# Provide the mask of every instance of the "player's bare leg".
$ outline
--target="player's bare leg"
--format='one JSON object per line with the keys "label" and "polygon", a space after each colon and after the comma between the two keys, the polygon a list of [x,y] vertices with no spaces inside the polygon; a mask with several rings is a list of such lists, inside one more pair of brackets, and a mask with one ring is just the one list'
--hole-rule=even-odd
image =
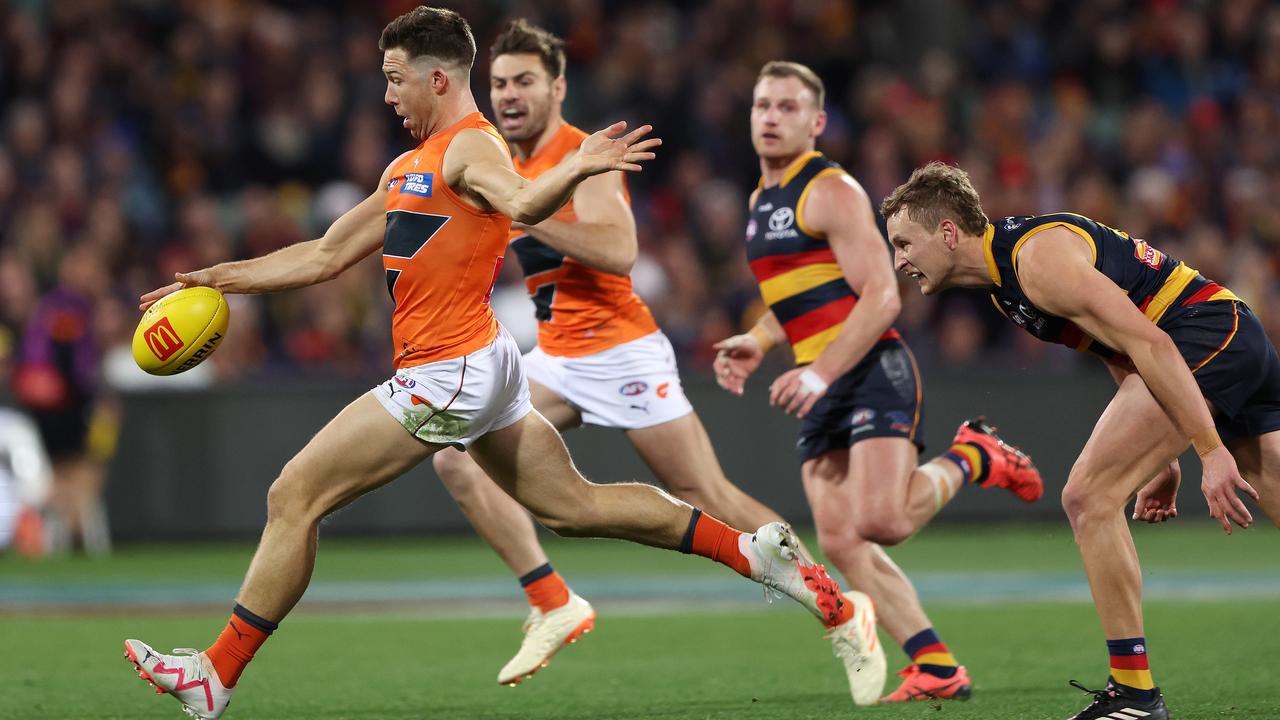
{"label": "player's bare leg", "polygon": [[1258,505],[1277,528],[1280,528],[1280,431],[1275,431],[1259,436],[1246,438],[1230,443],[1230,448],[1245,479],[1259,494]]}
{"label": "player's bare leg", "polygon": [[885,699],[894,701],[928,697],[967,699],[971,687],[966,670],[959,665],[933,630],[910,580],[872,538],[892,543],[902,542],[930,519],[942,505],[936,497],[940,481],[957,490],[963,481],[958,467],[950,461],[938,460],[917,469],[917,449],[907,438],[884,437],[864,439],[845,450],[831,451],[808,461],[802,467],[805,489],[814,513],[821,548],[851,584],[868,594],[875,601],[880,623],[913,661],[903,673],[905,683]]}
{"label": "player's bare leg", "polygon": [[[498,672],[497,681],[505,685],[518,684],[545,666],[552,656],[567,644],[571,644],[594,627],[595,613],[591,605],[571,590],[560,575],[554,571],[540,543],[529,512],[494,483],[469,454],[450,448],[433,455],[434,467],[461,510],[478,533],[498,554],[519,579],[531,605],[528,617],[522,629],[524,634],[519,650]],[[540,384],[529,381],[532,404],[560,430],[580,425],[580,415],[561,398]]]}
{"label": "player's bare leg", "polygon": [[285,467],[268,492],[267,524],[239,595],[235,612],[213,646],[201,653],[162,655],[138,640],[126,640],[126,655],[137,667],[140,675],[180,701],[196,717],[217,718],[225,708],[240,674],[260,646],[301,597],[309,583],[315,560],[319,521],[328,514],[405,472],[441,447],[419,441],[405,430],[368,392],[339,412]]}
{"label": "player's bare leg", "polygon": [[848,476],[856,506],[856,529],[859,536],[879,545],[892,546],[905,541],[928,523],[958,492],[965,480],[959,467],[949,460],[938,458],[918,467],[918,449],[909,439],[892,437],[877,437],[860,441],[851,447],[848,453]]}
{"label": "player's bare leg", "polygon": [[658,480],[675,496],[714,515],[737,529],[750,530],[770,522],[782,522],[781,516],[730,482],[721,467],[706,431],[696,413],[691,413],[674,420],[645,428],[628,430],[625,434]]}
{"label": "player's bare leg", "polygon": [[559,434],[539,413],[533,411],[519,421],[479,438],[471,447],[471,454],[495,482],[533,513],[543,525],[563,536],[616,538],[667,549],[677,549],[713,559],[754,580],[796,599],[827,625],[834,626],[847,620],[852,612],[835,582],[805,556],[789,527],[775,522],[749,536],[649,485],[634,483],[600,485],[588,482],[575,469]]}
{"label": "player's bare leg", "polygon": [[[535,528],[526,510],[493,482],[467,453],[451,448],[433,455],[433,464],[443,483],[478,534],[490,545],[517,576],[523,576],[549,562],[538,540]],[[532,404],[557,430],[561,431],[581,425],[581,416],[559,396],[537,382],[528,381]]]}
{"label": "player's bare leg", "polygon": [[[1141,605],[1142,583],[1140,565],[1124,511],[1131,494],[1153,477],[1188,445],[1188,439],[1179,431],[1138,375],[1126,377],[1095,427],[1063,490],[1062,502],[1072,526],[1111,657],[1110,680],[1106,691],[1100,691],[1094,705],[1132,702],[1137,709],[1159,718],[1167,712],[1148,666]],[[1081,715],[1095,717],[1092,704]]]}
{"label": "player's bare leg", "polygon": [[1137,375],[1127,377],[1098,421],[1086,446],[1071,471],[1062,499],[1084,562],[1098,614],[1107,637],[1132,637],[1142,635],[1141,576],[1136,552],[1123,509],[1135,491],[1179,454],[1189,444]]}
{"label": "player's bare leg", "polygon": [[435,470],[461,510],[481,538],[493,548],[515,575],[521,576],[547,563],[548,559],[537,538],[535,527],[526,510],[492,482],[481,468],[464,452],[451,448],[435,454],[432,459]]}
{"label": "player's bare leg", "polygon": [[498,485],[532,513],[544,526],[560,535],[579,537],[612,537],[668,549],[679,548],[689,522],[692,508],[657,488],[639,483],[599,485],[586,481],[574,467],[560,435],[539,413],[534,412],[512,425],[484,436],[473,444],[469,453]]}
{"label": "player's bare leg", "polygon": [[327,515],[406,472],[443,446],[427,444],[408,433],[368,392],[351,403],[332,420],[286,466],[267,492],[267,523],[237,601],[261,616],[278,622],[294,607],[309,583],[314,564],[319,522]]}

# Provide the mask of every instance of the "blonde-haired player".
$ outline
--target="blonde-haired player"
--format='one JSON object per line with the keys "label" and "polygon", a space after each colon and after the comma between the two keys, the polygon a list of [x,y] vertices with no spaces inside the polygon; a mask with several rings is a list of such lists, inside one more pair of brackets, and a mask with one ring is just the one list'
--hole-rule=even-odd
{"label": "blonde-haired player", "polygon": [[798,447],[803,480],[823,551],[849,582],[875,600],[881,624],[911,659],[901,686],[883,700],[898,701],[928,698],[967,698],[972,687],[968,675],[933,629],[908,578],[880,547],[902,542],[919,530],[966,484],[1006,487],[1027,502],[1042,495],[1041,478],[1025,455],[1000,441],[980,419],[963,423],[949,452],[917,467],[923,419],[922,387],[914,359],[893,324],[900,308],[897,283],[867,194],[849,174],[814,149],[825,124],[822,82],[810,68],[791,62],[772,62],[763,66],[754,89],[750,129],[763,176],[750,201],[746,254],[769,310],[749,332],[721,341],[715,365],[720,385],[738,395],[771,346],[790,343],[798,367],[779,376],[770,387],[770,402],[802,418]]}

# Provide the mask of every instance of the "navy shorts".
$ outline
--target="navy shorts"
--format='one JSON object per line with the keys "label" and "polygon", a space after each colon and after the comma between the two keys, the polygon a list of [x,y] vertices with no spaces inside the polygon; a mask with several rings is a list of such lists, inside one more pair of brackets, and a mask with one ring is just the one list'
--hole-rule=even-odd
{"label": "navy shorts", "polygon": [[913,357],[905,343],[899,339],[880,340],[867,355],[850,371],[834,381],[802,421],[797,448],[802,462],[818,457],[832,450],[847,449],[860,440],[878,437],[901,437],[913,441],[921,451],[925,448],[922,441],[924,420],[921,379]]}
{"label": "navy shorts", "polygon": [[1189,305],[1171,310],[1159,324],[1172,338],[1190,368],[1203,394],[1218,412],[1215,420],[1220,436],[1226,441],[1255,436],[1280,429],[1280,357],[1255,316],[1244,302],[1222,300]]}

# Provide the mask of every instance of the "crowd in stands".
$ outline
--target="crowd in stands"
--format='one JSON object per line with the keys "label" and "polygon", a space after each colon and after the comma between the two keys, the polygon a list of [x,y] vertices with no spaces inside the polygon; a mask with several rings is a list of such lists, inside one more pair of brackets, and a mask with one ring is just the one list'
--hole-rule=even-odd
{"label": "crowd in stands", "polygon": [[[656,162],[630,180],[642,251],[633,276],[691,373],[708,372],[710,344],[750,323],[761,304],[742,251],[747,197],[759,176],[747,129],[751,89],[760,65],[779,57],[809,64],[825,79],[830,124],[818,147],[855,174],[875,203],[927,160],[955,162],[971,173],[992,216],[1072,210],[1124,229],[1229,286],[1252,305],[1271,330],[1280,332],[1280,8],[1261,0],[925,1],[909,3],[777,0],[500,2],[446,2],[471,20],[481,49],[471,84],[487,111],[487,47],[505,20],[523,15],[568,39],[568,119],[590,130],[617,119],[650,122],[666,141]],[[383,23],[415,4],[401,0],[363,3],[131,1],[10,2],[0,6],[0,364],[29,385],[16,394],[41,401],[41,363],[61,367],[62,402],[79,402],[103,382],[120,389],[142,383],[127,354],[140,293],[171,281],[173,272],[258,255],[313,236],[374,188],[385,165],[413,143],[385,104],[377,38]],[[377,256],[333,282],[292,293],[234,299],[232,332],[209,367],[185,382],[384,375],[390,366],[389,303]],[[991,310],[985,296],[957,292],[927,299],[905,284],[901,328],[926,365],[1074,368],[1081,360],[1025,338]],[[494,301],[526,344],[533,327],[515,262],[509,262]]]}

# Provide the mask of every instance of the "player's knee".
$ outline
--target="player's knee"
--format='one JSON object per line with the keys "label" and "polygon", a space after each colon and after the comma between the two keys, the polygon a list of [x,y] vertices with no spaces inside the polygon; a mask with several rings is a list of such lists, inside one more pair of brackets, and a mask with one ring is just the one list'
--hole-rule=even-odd
{"label": "player's knee", "polygon": [[860,566],[867,559],[868,543],[850,528],[849,532],[820,532],[818,538],[819,546],[824,556],[836,567],[843,571]]}
{"label": "player's knee", "polygon": [[856,525],[857,532],[860,538],[884,546],[891,546],[899,544],[910,538],[915,529],[906,518],[886,513],[857,518]]}
{"label": "player's knee", "polygon": [[267,490],[267,522],[294,521],[302,521],[314,514],[310,498],[305,496],[301,482],[302,472],[296,461],[292,461],[282,469],[280,474]]}
{"label": "player's knee", "polygon": [[543,513],[534,513],[535,519],[546,528],[558,536],[567,538],[588,537],[593,535],[590,529],[580,516],[558,513],[541,512]]}
{"label": "player's knee", "polygon": [[581,485],[575,487],[571,496],[561,497],[557,502],[528,507],[540,524],[557,535],[563,537],[598,537],[607,536],[608,519],[601,510],[603,499],[599,497],[599,492],[609,492],[604,486],[597,485],[580,478]]}
{"label": "player's knee", "polygon": [[459,504],[463,504],[474,493],[477,485],[475,475],[471,470],[476,469],[473,463],[462,453],[450,450],[436,453],[432,459],[434,468],[442,483]]}
{"label": "player's knee", "polygon": [[1099,479],[1091,473],[1077,467],[1072,470],[1061,496],[1062,507],[1074,529],[1088,524],[1097,519],[1108,518],[1115,515],[1123,507],[1123,498],[1118,503],[1100,484]]}

